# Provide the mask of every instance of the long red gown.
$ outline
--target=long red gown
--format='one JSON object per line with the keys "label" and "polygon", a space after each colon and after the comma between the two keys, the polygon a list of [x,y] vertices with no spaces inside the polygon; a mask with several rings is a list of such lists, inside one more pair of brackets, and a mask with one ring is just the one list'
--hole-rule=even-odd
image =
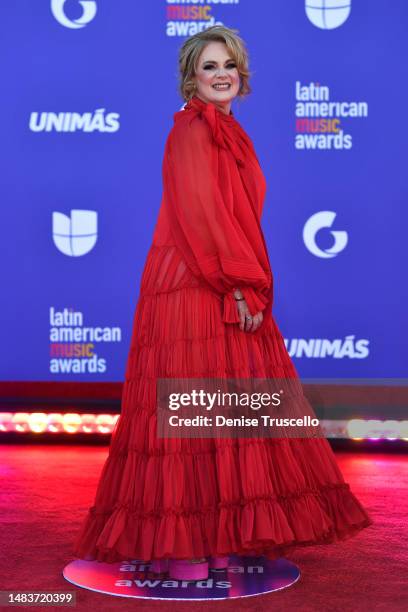
{"label": "long red gown", "polygon": [[[158,220],[143,272],[135,316],[123,390],[121,414],[113,433],[109,453],[102,471],[93,506],[89,509],[74,545],[74,556],[113,563],[125,559],[195,558],[232,553],[265,555],[273,560],[297,546],[332,543],[353,536],[373,522],[344,479],[326,438],[308,439],[244,438],[165,439],[156,437],[156,382],[158,378],[297,378],[297,374],[271,312],[273,294],[271,269],[260,223],[266,184],[251,140],[232,114],[226,115],[215,106],[195,96],[174,117],[174,123],[166,143],[163,164],[163,196]],[[252,314],[262,309],[265,318],[256,333],[241,331],[232,288],[241,287]]]}

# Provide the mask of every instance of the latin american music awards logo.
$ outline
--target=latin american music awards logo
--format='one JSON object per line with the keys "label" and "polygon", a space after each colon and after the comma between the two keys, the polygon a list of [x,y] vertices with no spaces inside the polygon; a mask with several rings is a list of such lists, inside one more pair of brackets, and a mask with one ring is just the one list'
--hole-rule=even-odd
{"label": "latin american music awards logo", "polygon": [[294,584],[300,578],[300,570],[294,563],[285,558],[270,560],[264,557],[240,557],[232,554],[228,568],[221,570],[210,570],[208,579],[193,582],[184,580],[174,580],[165,575],[156,575],[151,572],[149,562],[135,559],[126,560],[116,563],[107,563],[77,559],[66,565],[63,571],[64,579],[73,584],[90,590],[123,597],[142,599],[202,601],[241,598],[281,590]]}
{"label": "latin american music awards logo", "polygon": [[65,11],[67,0],[51,0],[51,10],[56,20],[63,26],[72,29],[80,29],[84,27],[94,19],[97,11],[97,5],[95,0],[78,0],[78,4],[81,5],[82,14],[78,17],[74,18],[70,18]]}

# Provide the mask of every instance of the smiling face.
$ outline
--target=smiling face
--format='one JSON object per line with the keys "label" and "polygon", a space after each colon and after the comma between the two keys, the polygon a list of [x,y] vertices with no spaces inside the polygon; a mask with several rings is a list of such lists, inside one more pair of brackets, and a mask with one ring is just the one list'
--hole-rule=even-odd
{"label": "smiling face", "polygon": [[240,85],[240,77],[236,63],[224,42],[212,41],[206,45],[200,55],[194,79],[196,86],[196,95],[206,102],[211,102],[224,109],[224,112],[229,112],[231,101],[237,96]]}

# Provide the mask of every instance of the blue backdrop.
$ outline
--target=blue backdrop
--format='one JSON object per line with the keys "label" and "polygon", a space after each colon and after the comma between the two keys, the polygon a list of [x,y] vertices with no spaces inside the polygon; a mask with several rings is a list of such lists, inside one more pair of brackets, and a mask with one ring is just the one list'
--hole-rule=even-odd
{"label": "blue backdrop", "polygon": [[1,378],[5,380],[57,380],[122,381],[141,276],[161,200],[161,167],[164,144],[176,111],[184,104],[177,91],[177,53],[184,39],[204,26],[219,23],[238,29],[247,43],[251,61],[253,93],[244,101],[234,101],[233,112],[253,140],[269,186],[262,220],[275,280],[274,313],[300,374],[307,377],[402,377],[406,375],[405,342],[407,326],[406,238],[407,224],[406,119],[407,1],[368,0],[264,0],[167,2],[163,0],[133,1],[22,0],[2,6],[3,33],[0,41],[2,62],[2,137],[0,141],[3,269]]}

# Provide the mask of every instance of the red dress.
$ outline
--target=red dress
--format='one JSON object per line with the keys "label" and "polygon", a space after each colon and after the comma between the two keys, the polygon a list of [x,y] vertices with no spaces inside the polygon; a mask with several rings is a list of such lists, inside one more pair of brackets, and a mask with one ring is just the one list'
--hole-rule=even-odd
{"label": "red dress", "polygon": [[[174,114],[174,124],[166,143],[163,164],[163,198],[152,244],[145,264],[135,316],[123,390],[121,414],[113,433],[109,453],[102,471],[93,506],[89,510],[74,544],[74,556],[113,563],[125,559],[195,558],[232,553],[265,555],[273,560],[297,546],[332,543],[352,536],[373,522],[345,482],[326,438],[305,439],[241,438],[165,439],[156,437],[156,378],[297,378],[297,374],[272,315],[272,275],[260,221],[266,186],[251,140],[235,118],[194,96],[183,110]],[[262,309],[265,318],[256,333],[241,331],[232,288],[240,286],[252,314]]]}

